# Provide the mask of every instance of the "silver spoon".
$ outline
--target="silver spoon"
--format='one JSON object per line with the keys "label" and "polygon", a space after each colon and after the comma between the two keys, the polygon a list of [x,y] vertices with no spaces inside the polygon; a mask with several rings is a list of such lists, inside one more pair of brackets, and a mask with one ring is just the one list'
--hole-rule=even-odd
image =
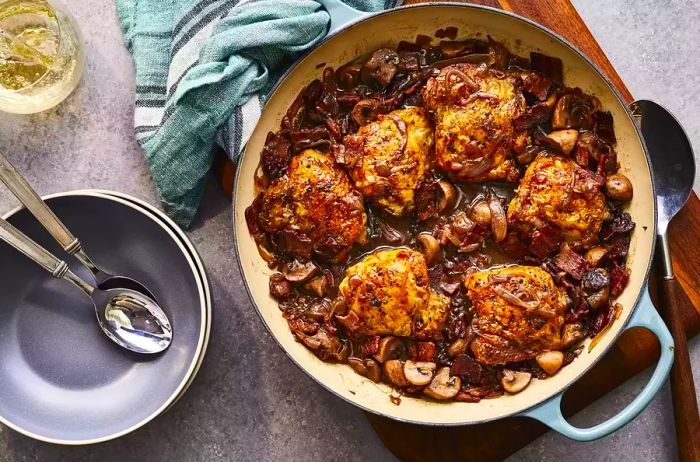
{"label": "silver spoon", "polygon": [[120,346],[138,353],[152,354],[161,352],[168,348],[172,340],[172,330],[169,320],[156,302],[141,293],[127,289],[115,289],[103,290],[94,288],[69,270],[68,265],[40,246],[5,220],[0,218],[0,238],[41,266],[57,278],[69,281],[90,297],[93,303],[99,324],[106,335]]}
{"label": "silver spoon", "polygon": [[82,264],[94,277],[97,288],[104,290],[120,288],[129,289],[141,293],[154,300],[157,298],[144,285],[133,279],[123,276],[112,275],[98,267],[88,256],[79,241],[58,218],[18,171],[14,168],[0,150],[0,179],[13,193],[20,201],[36,218],[61,246],[67,253],[77,258]]}
{"label": "silver spoon", "polygon": [[674,275],[667,231],[670,221],[683,207],[691,195],[696,171],[695,160],[691,144],[681,125],[665,108],[651,101],[641,100],[633,102],[631,108],[636,120],[640,127],[651,158],[654,175],[658,210],[657,228],[659,245],[657,250],[661,265],[663,278],[660,294],[664,315],[675,340],[675,359],[671,374],[671,383],[679,458],[682,462],[689,461],[700,461],[700,419],[685,330],[679,306],[682,302],[683,290]]}

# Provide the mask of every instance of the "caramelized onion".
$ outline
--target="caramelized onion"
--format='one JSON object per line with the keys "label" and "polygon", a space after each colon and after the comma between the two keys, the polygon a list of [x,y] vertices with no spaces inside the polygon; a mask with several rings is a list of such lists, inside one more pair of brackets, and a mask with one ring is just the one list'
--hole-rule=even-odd
{"label": "caramelized onion", "polygon": [[256,169],[254,175],[254,183],[257,191],[262,190],[266,190],[270,183],[269,178],[266,176],[262,167],[262,163],[260,163]]}
{"label": "caramelized onion", "polygon": [[397,149],[397,153],[403,153],[406,147],[407,141],[407,128],[405,122],[398,116],[393,114],[389,114],[384,116],[392,120],[395,124],[402,138],[400,147]]}
{"label": "caramelized onion", "polygon": [[473,178],[486,172],[492,168],[493,162],[490,155],[485,155],[475,159],[470,159],[465,162],[465,164],[459,163],[453,163],[451,168],[464,178]]}
{"label": "caramelized onion", "polygon": [[464,104],[468,104],[479,99],[486,99],[494,101],[499,101],[500,99],[499,97],[493,94],[487,92],[481,91],[477,91],[469,95],[469,97],[465,100]]}
{"label": "caramelized onion", "polygon": [[499,242],[505,239],[507,231],[507,224],[505,212],[498,198],[492,190],[488,198],[488,203],[491,214],[491,226],[495,241]]}
{"label": "caramelized onion", "polygon": [[532,301],[526,301],[499,285],[495,285],[493,288],[494,292],[504,300],[510,303],[524,308],[529,311],[534,311],[538,307],[538,302],[534,300]]}
{"label": "caramelized onion", "polygon": [[448,70],[445,74],[445,84],[448,85],[448,88],[452,88],[450,80],[453,75],[463,82],[472,91],[478,90],[481,87],[465,73],[458,69],[453,68]]}

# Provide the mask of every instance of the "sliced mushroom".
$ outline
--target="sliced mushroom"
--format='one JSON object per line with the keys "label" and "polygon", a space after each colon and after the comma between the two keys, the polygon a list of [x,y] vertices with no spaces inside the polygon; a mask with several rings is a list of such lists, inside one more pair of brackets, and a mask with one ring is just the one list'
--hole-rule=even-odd
{"label": "sliced mushroom", "polygon": [[410,385],[405,376],[403,370],[403,365],[400,360],[393,359],[386,362],[383,365],[384,372],[389,381],[396,386],[401,387],[405,387]]}
{"label": "sliced mushroom", "polygon": [[311,262],[302,262],[297,259],[289,263],[285,264],[282,270],[282,273],[289,282],[296,283],[301,283],[309,281],[317,272],[317,267]]}
{"label": "sliced mushroom", "polygon": [[583,324],[579,323],[572,323],[570,324],[565,324],[563,328],[562,335],[562,348],[567,349],[569,348],[579,341],[584,338]]}
{"label": "sliced mushroom", "polygon": [[621,201],[628,201],[632,199],[633,195],[633,187],[629,179],[624,175],[618,173],[608,176],[605,185],[606,193],[611,199]]}
{"label": "sliced mushroom", "polygon": [[322,275],[315,278],[308,282],[305,286],[306,289],[312,292],[319,297],[324,297],[327,291],[328,283],[327,279],[325,275]]}
{"label": "sliced mushroom", "polygon": [[437,365],[433,362],[416,362],[408,360],[404,363],[403,372],[405,377],[412,385],[421,386],[428,385],[432,380]]}
{"label": "sliced mushroom", "polygon": [[513,394],[518,393],[527,387],[531,380],[532,374],[528,372],[516,371],[506,369],[502,370],[503,376],[501,380],[501,384],[505,391]]}
{"label": "sliced mushroom", "polygon": [[282,299],[288,297],[292,292],[292,287],[289,281],[285,278],[283,274],[279,273],[275,273],[270,277],[269,284],[269,289],[270,293],[274,298],[278,299]]}
{"label": "sliced mushroom", "polygon": [[361,126],[363,126],[377,119],[379,112],[379,108],[380,104],[378,100],[374,99],[365,99],[360,101],[353,107],[352,114],[353,119]]}
{"label": "sliced mushroom", "polygon": [[455,397],[460,390],[461,386],[461,381],[459,377],[454,376],[450,376],[450,367],[444,367],[439,370],[437,374],[433,379],[429,386],[424,389],[424,393],[433,398],[439,400],[446,400]]}
{"label": "sliced mushroom", "polygon": [[537,355],[536,360],[538,364],[547,374],[552,375],[556,373],[561,367],[563,363],[564,356],[561,351],[547,351],[541,353]]}
{"label": "sliced mushroom", "polygon": [[546,138],[548,144],[565,155],[569,155],[573,150],[576,145],[579,134],[578,130],[572,129],[566,129],[562,130],[557,130],[550,133]]}
{"label": "sliced mushroom", "polygon": [[466,352],[468,346],[468,342],[464,339],[460,338],[455,341],[449,346],[448,351],[448,355],[453,358],[454,358]]}
{"label": "sliced mushroom", "polygon": [[593,268],[597,267],[601,260],[607,255],[608,251],[607,249],[601,246],[595,246],[588,250],[584,256],[584,258],[591,267]]}
{"label": "sliced mushroom", "polygon": [[378,363],[372,359],[370,358],[365,360],[365,364],[367,372],[366,377],[373,381],[377,383],[381,381],[381,369]]}
{"label": "sliced mushroom", "polygon": [[421,244],[422,248],[422,252],[426,259],[426,263],[430,266],[435,262],[436,262],[440,254],[440,245],[436,238],[429,233],[422,233],[418,235],[418,240]]}
{"label": "sliced mushroom", "polygon": [[388,336],[383,338],[380,342],[379,347],[379,351],[374,356],[375,359],[381,363],[385,363],[387,361],[395,358],[400,352],[403,346],[402,342],[399,338],[392,336]]}
{"label": "sliced mushroom", "polygon": [[439,211],[442,212],[452,208],[455,204],[457,200],[458,194],[456,189],[449,181],[445,180],[438,181],[438,185],[440,189],[438,207]]}
{"label": "sliced mushroom", "polygon": [[486,227],[490,227],[491,221],[491,212],[488,202],[481,200],[472,206],[471,214],[471,218],[476,222],[481,225]]}
{"label": "sliced mushroom", "polygon": [[383,87],[387,86],[393,79],[397,71],[397,66],[399,62],[399,56],[395,51],[388,48],[382,48],[375,51],[367,62],[361,67],[361,77],[363,82],[367,84],[374,82]]}
{"label": "sliced mushroom", "polygon": [[348,359],[348,363],[356,373],[362,376],[367,376],[367,367],[364,360],[355,357],[351,357]]}

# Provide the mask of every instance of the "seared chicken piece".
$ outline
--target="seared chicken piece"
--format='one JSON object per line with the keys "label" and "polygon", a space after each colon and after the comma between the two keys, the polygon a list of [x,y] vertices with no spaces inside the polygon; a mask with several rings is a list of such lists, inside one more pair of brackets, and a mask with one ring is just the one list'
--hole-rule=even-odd
{"label": "seared chicken piece", "polygon": [[430,79],[423,90],[423,98],[426,105],[436,113],[436,160],[439,167],[458,181],[474,183],[488,181],[517,181],[519,173],[511,156],[511,150],[523,150],[527,141],[527,132],[516,132],[513,120],[522,113],[526,106],[525,98],[515,84],[514,78],[496,74],[491,70],[471,64],[456,64],[444,68],[438,76]]}
{"label": "seared chicken piece", "polygon": [[367,335],[392,335],[425,339],[441,339],[441,332],[450,304],[449,298],[433,291],[430,285],[425,257],[419,252],[404,248],[376,251],[348,269],[345,277],[339,287],[339,295],[345,299],[349,311],[348,315],[354,318],[355,332]]}
{"label": "seared chicken piece", "polygon": [[357,189],[367,198],[371,198],[380,207],[396,217],[412,211],[414,203],[414,193],[419,183],[429,172],[434,141],[434,135],[427,110],[423,108],[413,107],[396,110],[388,114],[379,116],[377,120],[360,128],[357,134],[346,137],[346,149],[354,152],[355,161],[350,164],[348,171]]}
{"label": "seared chicken piece", "polygon": [[296,156],[291,161],[286,175],[275,180],[264,192],[262,202],[259,222],[262,228],[275,236],[284,248],[292,253],[308,258],[312,252],[322,258],[337,262],[346,260],[350,249],[355,242],[362,243],[366,240],[366,218],[362,197],[352,186],[345,172],[338,167],[332,158],[309,148]]}
{"label": "seared chicken piece", "polygon": [[556,287],[550,274],[538,267],[522,266],[511,266],[472,273],[466,279],[467,296],[471,299],[475,313],[472,326],[478,337],[470,344],[477,361],[486,364],[503,364],[531,359],[543,350],[559,350],[561,346],[561,332],[568,301],[567,295]]}
{"label": "seared chicken piece", "polygon": [[517,190],[516,196],[509,205],[507,216],[509,228],[517,230],[521,235],[531,236],[534,231],[541,229],[548,224],[558,229],[565,241],[575,249],[580,249],[597,242],[601,225],[608,213],[605,197],[600,190],[602,180],[567,158],[541,154],[529,165]]}

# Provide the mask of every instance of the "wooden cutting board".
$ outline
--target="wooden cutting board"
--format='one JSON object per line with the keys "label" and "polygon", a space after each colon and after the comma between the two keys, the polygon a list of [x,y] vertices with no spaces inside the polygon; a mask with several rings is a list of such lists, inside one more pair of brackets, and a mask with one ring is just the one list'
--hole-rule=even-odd
{"label": "wooden cutting board", "polygon": [[[516,417],[474,426],[439,428],[400,423],[368,413],[367,417],[383,443],[402,461],[437,461],[484,462],[504,459],[548,431],[547,427],[529,418]],[[659,354],[659,347],[655,336],[642,328],[625,332],[603,359],[569,389],[563,400],[564,415],[574,414],[619,385],[656,362]],[[480,0],[469,2],[503,9],[530,18],[566,38],[591,58],[613,82],[627,102],[634,101],[632,96],[569,0]],[[689,339],[700,331],[700,253],[700,201],[694,193],[688,204],[674,220],[670,228],[671,244],[676,275],[688,296],[682,308]],[[235,166],[220,156],[215,169],[225,191],[231,196]],[[653,271],[650,282],[652,296],[655,300],[654,276]],[[405,4],[421,3],[425,0],[404,0]]]}

